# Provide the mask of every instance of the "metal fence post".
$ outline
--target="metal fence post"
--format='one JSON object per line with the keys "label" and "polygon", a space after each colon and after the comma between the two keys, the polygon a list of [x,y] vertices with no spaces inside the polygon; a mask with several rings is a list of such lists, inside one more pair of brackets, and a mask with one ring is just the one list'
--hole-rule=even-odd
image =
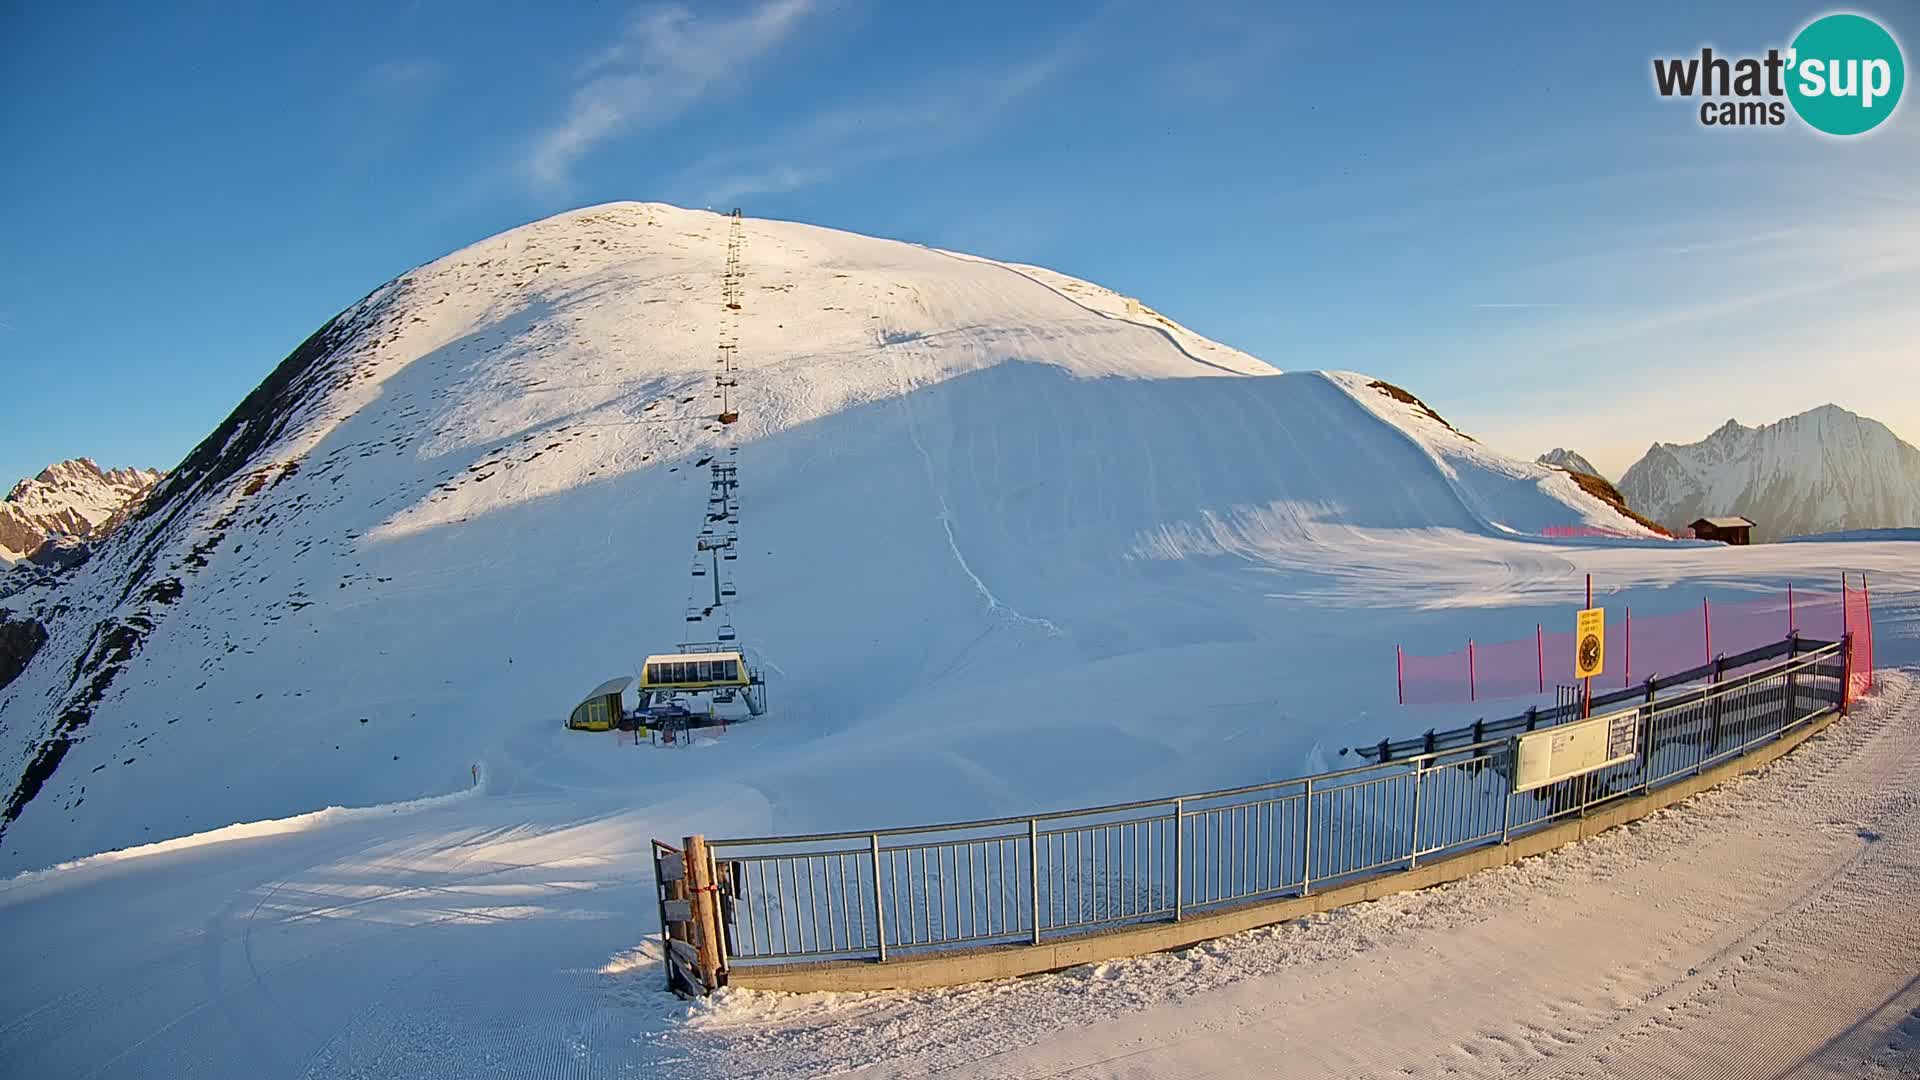
{"label": "metal fence post", "polygon": [[1301,882],[1301,896],[1309,895],[1311,891],[1311,861],[1313,845],[1312,808],[1313,782],[1310,776],[1304,782],[1303,807],[1303,852]]}
{"label": "metal fence post", "polygon": [[1517,778],[1517,766],[1518,736],[1510,736],[1507,742],[1508,770],[1511,775],[1502,799],[1503,806],[1501,840],[1503,846],[1510,841],[1511,815],[1513,796],[1513,785]]}
{"label": "metal fence post", "polygon": [[1426,758],[1415,758],[1413,765],[1413,792],[1411,802],[1411,832],[1409,850],[1409,870],[1418,866],[1420,810],[1422,782]]}
{"label": "metal fence post", "polygon": [[1710,719],[1708,751],[1697,758],[1694,771],[1696,776],[1701,775],[1707,760],[1719,752],[1722,733],[1723,696],[1719,688],[1723,678],[1725,658],[1723,654],[1712,661],[1712,682],[1707,694],[1709,703],[1708,714]]}
{"label": "metal fence post", "polygon": [[1651,757],[1655,747],[1655,738],[1659,717],[1655,704],[1657,693],[1657,677],[1650,674],[1645,683],[1646,720],[1644,744],[1642,748],[1642,793],[1650,792],[1651,770]]}
{"label": "metal fence post", "polygon": [[1032,922],[1031,942],[1034,946],[1040,944],[1041,934],[1040,913],[1040,900],[1037,819],[1030,818],[1029,822],[1030,914]]}
{"label": "metal fence post", "polygon": [[876,939],[878,947],[878,962],[885,963],[887,958],[885,936],[885,914],[881,883],[880,841],[877,834],[870,834],[870,841],[873,881],[873,908],[875,915]]}
{"label": "metal fence post", "polygon": [[1174,798],[1173,803],[1174,810],[1173,825],[1173,870],[1174,916],[1175,921],[1181,921],[1183,917],[1184,898],[1183,879],[1184,856],[1183,849],[1183,798]]}

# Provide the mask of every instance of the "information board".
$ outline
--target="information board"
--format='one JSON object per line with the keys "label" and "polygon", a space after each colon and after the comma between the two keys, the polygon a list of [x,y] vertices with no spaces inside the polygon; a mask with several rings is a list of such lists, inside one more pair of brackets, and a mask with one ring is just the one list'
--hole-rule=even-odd
{"label": "information board", "polygon": [[1603,674],[1605,651],[1605,608],[1590,608],[1578,611],[1576,619],[1574,673],[1577,678],[1591,678]]}
{"label": "information board", "polygon": [[1514,791],[1526,791],[1633,759],[1637,756],[1639,708],[1594,717],[1521,735],[1517,741],[1514,775]]}

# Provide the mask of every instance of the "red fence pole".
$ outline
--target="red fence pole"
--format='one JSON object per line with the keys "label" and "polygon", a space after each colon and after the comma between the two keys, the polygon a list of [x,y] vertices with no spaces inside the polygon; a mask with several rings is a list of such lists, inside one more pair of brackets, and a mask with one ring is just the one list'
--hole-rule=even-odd
{"label": "red fence pole", "polygon": [[1539,679],[1539,692],[1544,692],[1544,656],[1543,633],[1541,624],[1536,623],[1536,634],[1537,656]]}
{"label": "red fence pole", "polygon": [[1468,645],[1469,671],[1470,681],[1470,701],[1477,701],[1477,678],[1475,670],[1475,657],[1473,640],[1469,638]]}
{"label": "red fence pole", "polygon": [[1705,663],[1711,664],[1713,660],[1713,655],[1711,643],[1710,603],[1708,598],[1703,597],[1703,620],[1705,647]]}
{"label": "red fence pole", "polygon": [[1396,643],[1396,676],[1398,703],[1404,707],[1404,667],[1401,647]]}

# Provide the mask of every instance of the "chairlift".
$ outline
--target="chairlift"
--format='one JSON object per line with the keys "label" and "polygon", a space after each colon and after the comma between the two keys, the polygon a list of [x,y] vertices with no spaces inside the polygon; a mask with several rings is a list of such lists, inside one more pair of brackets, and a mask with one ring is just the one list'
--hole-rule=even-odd
{"label": "chairlift", "polygon": [[707,562],[696,557],[692,564],[692,575],[697,577],[707,575]]}
{"label": "chairlift", "polygon": [[736,635],[733,628],[730,623],[723,623],[719,628],[716,639],[723,642],[735,640]]}
{"label": "chairlift", "polygon": [[702,609],[690,606],[686,611],[686,622],[698,622],[702,617]]}
{"label": "chairlift", "polygon": [[728,547],[722,550],[722,559],[726,561],[733,561],[737,559],[737,553],[733,547]]}
{"label": "chairlift", "polygon": [[723,578],[721,582],[720,591],[720,595],[724,597],[736,595],[736,589],[735,584],[731,578]]}

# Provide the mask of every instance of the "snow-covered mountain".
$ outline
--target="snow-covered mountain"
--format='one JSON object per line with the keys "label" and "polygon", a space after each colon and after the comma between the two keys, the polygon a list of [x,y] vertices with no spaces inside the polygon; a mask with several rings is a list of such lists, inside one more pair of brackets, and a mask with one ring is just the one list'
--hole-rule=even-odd
{"label": "snow-covered mountain", "polygon": [[104,537],[136,510],[164,475],[156,469],[101,469],[91,457],[78,457],[46,466],[35,479],[18,481],[0,505],[0,569],[45,552],[44,561],[58,566],[75,560],[74,550],[84,550],[84,545]]}
{"label": "snow-covered mountain", "polygon": [[20,480],[0,504],[0,564],[15,562],[35,555],[49,540],[90,541],[103,537],[143,501],[164,475],[154,469],[120,468],[103,471],[91,458],[78,458],[53,464],[31,479]]}
{"label": "snow-covered mountain", "polygon": [[1549,465],[1591,475],[1600,476],[1599,471],[1579,453],[1563,448],[1557,447],[1535,458],[1538,463]]}
{"label": "snow-covered mountain", "polygon": [[1657,443],[1623,475],[1618,486],[1634,509],[1676,530],[1703,516],[1741,515],[1754,521],[1753,540],[1762,541],[1833,531],[1920,526],[1920,452],[1880,423],[1830,404],[1760,427],[1748,428],[1732,419],[1701,441],[1689,444]]}
{"label": "snow-covered mountain", "polygon": [[[1293,564],[1320,570],[1395,536],[1456,559],[1458,542],[1582,524],[1638,529],[1559,470],[1489,452],[1403,389],[1355,373],[1287,372],[1194,333],[1132,299],[1054,272],[810,226],[626,202],[563,214],[477,243],[381,286],[302,342],[165,480],[128,524],[68,578],[0,601],[46,636],[0,698],[0,765],[10,778],[0,864],[13,870],[104,848],[325,806],[381,803],[465,787],[478,761],[503,791],[542,789],[543,762],[576,756],[610,784],[660,758],[604,758],[606,742],[562,731],[559,720],[588,688],[685,639],[712,640],[710,621],[687,621],[695,534],[705,517],[709,459],[737,447],[741,543],[729,616],[769,681],[774,714],[733,739],[727,766],[704,790],[788,823],[834,824],[875,810],[861,795],[876,770],[913,772],[904,819],[964,816],[1034,798],[972,758],[1013,739],[1040,771],[1049,753],[1099,754],[1099,782],[1130,788],[1168,782],[1183,758],[1160,739],[1169,715],[1244,726],[1234,759],[1256,763],[1296,733],[1245,711],[1276,694],[1274,657],[1340,646],[1274,599]],[[720,425],[713,380],[723,351],[738,358],[737,424]],[[737,309],[723,283],[731,229],[743,236]],[[1053,776],[1046,798],[1092,797],[1074,781]]]}

